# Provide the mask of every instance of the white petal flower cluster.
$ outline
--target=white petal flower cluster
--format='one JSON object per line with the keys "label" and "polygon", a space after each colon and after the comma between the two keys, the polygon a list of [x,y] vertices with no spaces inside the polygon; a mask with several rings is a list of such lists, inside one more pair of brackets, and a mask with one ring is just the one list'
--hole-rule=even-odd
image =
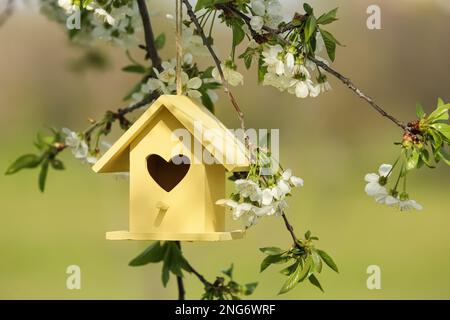
{"label": "white petal flower cluster", "polygon": [[[128,48],[136,46],[139,42],[136,33],[141,30],[141,20],[138,7],[136,1],[129,1],[125,4],[117,8],[109,4],[103,5],[97,1],[93,0],[88,5],[83,8],[87,14],[84,15],[78,30],[73,35],[73,40],[82,43],[90,44],[95,40],[99,40],[113,44],[121,47]],[[73,15],[80,14],[80,9],[78,5],[74,4],[74,0],[41,0],[41,7],[42,11],[54,19],[61,23],[66,24],[68,18]]]}
{"label": "white petal flower cluster", "polygon": [[253,30],[257,32],[261,31],[264,25],[268,26],[272,28],[277,28],[282,20],[281,10],[282,8],[281,4],[279,0],[251,0],[251,7],[253,16],[250,21],[250,25]]}
{"label": "white petal flower cluster", "polygon": [[[232,61],[230,60],[226,60],[225,62],[221,64],[221,68],[225,79],[230,85],[234,86],[243,85],[244,83],[244,79],[242,74],[237,71],[236,72],[236,67]],[[216,66],[212,71],[212,75],[215,80],[220,83],[222,82],[219,71]]]}
{"label": "white petal flower cluster", "polygon": [[267,72],[264,77],[263,84],[275,87],[281,91],[286,91],[297,96],[298,98],[317,97],[319,94],[330,90],[331,86],[327,81],[325,75],[321,74],[317,75],[317,82],[314,82],[313,77],[314,72],[317,70],[315,64],[308,60],[305,60],[301,53],[299,54],[295,46],[291,46],[284,48],[278,44],[271,46],[265,46],[262,53],[264,64],[267,68]]}
{"label": "white petal flower cluster", "polygon": [[420,210],[423,208],[421,205],[414,200],[410,199],[407,193],[403,192],[399,194],[397,191],[389,190],[385,187],[392,172],[393,168],[392,164],[383,164],[379,167],[378,174],[374,173],[370,173],[365,176],[365,180],[367,183],[365,187],[365,191],[367,194],[375,199],[377,203],[384,204],[390,206],[398,206],[401,211],[405,211],[413,209]]}
{"label": "white petal flower cluster", "polygon": [[[162,94],[172,94],[176,93],[176,59],[170,59],[172,60],[162,62],[162,71],[154,70],[155,75],[156,73],[156,78],[150,78],[143,84],[141,86],[140,90],[132,95],[132,100],[131,104],[141,101],[145,96],[156,91]],[[183,93],[188,96],[195,99],[200,99],[202,95],[199,90],[204,83],[215,82],[214,78],[208,78],[202,79],[199,77],[194,77],[190,78],[186,72],[182,71],[181,76]],[[183,56],[183,64],[186,68],[192,66],[193,62],[192,54],[188,53]],[[211,90],[207,90],[207,93],[214,104],[218,98],[215,92]]]}
{"label": "white petal flower cluster", "polygon": [[75,158],[82,161],[83,163],[94,164],[97,162],[97,157],[90,154],[88,145],[84,139],[82,134],[74,132],[67,128],[63,128],[62,131],[65,136],[65,143],[71,150]]}
{"label": "white petal flower cluster", "polygon": [[287,205],[285,197],[291,193],[292,188],[303,186],[303,181],[300,177],[293,176],[291,170],[289,169],[278,175],[274,182],[268,185],[260,180],[250,178],[235,180],[235,186],[236,192],[233,194],[231,199],[222,199],[217,201],[216,204],[226,207],[232,214],[234,220],[245,219],[247,228],[254,225],[262,216],[279,216]]}

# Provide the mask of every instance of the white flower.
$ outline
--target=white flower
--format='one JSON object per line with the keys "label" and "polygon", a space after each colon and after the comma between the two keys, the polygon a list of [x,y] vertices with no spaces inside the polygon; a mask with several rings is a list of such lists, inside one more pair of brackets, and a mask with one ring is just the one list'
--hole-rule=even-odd
{"label": "white flower", "polygon": [[65,10],[66,14],[70,14],[74,12],[74,11],[78,9],[76,5],[73,4],[73,0],[58,0],[58,5]]}
{"label": "white flower", "polygon": [[294,53],[288,52],[285,57],[286,67],[287,70],[293,70],[295,65],[295,58],[293,54]]}
{"label": "white flower", "polygon": [[266,8],[267,12],[267,14],[273,17],[279,16],[280,13],[282,8],[280,2],[277,0],[270,0]]}
{"label": "white flower", "polygon": [[193,98],[197,98],[197,99],[201,97],[201,93],[196,89],[200,88],[202,84],[202,80],[198,77],[196,77],[189,79],[188,75],[184,72],[182,72],[182,83],[186,93],[189,97]]}
{"label": "white flower", "polygon": [[[229,67],[223,64],[221,64],[222,71],[225,79],[230,85],[235,86],[239,85],[244,83],[243,79],[243,75]],[[220,74],[216,66],[212,71],[212,75],[215,80],[221,83],[221,79]]]}
{"label": "white flower", "polygon": [[332,88],[328,81],[324,81],[324,82],[319,83],[320,91],[323,93],[331,90]]}
{"label": "white flower", "polygon": [[88,146],[86,142],[82,139],[81,135],[66,128],[63,128],[62,131],[66,136],[65,140],[65,144],[71,149],[74,156],[78,159],[85,159],[88,155]]}
{"label": "white flower", "polygon": [[250,25],[253,30],[257,32],[261,31],[264,24],[264,21],[262,17],[258,16],[253,16],[250,21]]}
{"label": "white flower", "polygon": [[263,81],[263,86],[268,86],[266,85],[272,86],[282,91],[286,90],[290,85],[292,79],[283,75],[279,76],[273,73],[267,73],[265,75]]}
{"label": "white flower", "polygon": [[260,188],[259,188],[258,184],[251,180],[245,179],[240,179],[235,181],[235,186],[237,191],[242,197],[246,198],[250,198],[251,201],[260,201],[262,197],[262,193]]}
{"label": "white flower", "polygon": [[264,2],[261,0],[255,0],[251,1],[251,6],[254,13],[255,14],[258,16],[264,16],[266,8]]}
{"label": "white flower", "polygon": [[173,61],[169,62],[165,60],[162,64],[163,71],[160,73],[156,71],[157,73],[158,78],[162,81],[169,84],[174,84],[176,79],[175,62]]}
{"label": "white flower", "polygon": [[154,92],[154,91],[162,89],[164,87],[164,83],[161,80],[153,78],[149,78],[146,83],[144,83],[141,87],[141,92],[146,93],[146,94]]}
{"label": "white flower", "polygon": [[407,211],[412,209],[421,210],[423,209],[422,205],[421,205],[414,200],[409,200],[400,200],[398,204],[401,211]]}
{"label": "white flower", "polygon": [[379,168],[379,174],[371,173],[370,173],[365,176],[365,181],[369,183],[367,183],[365,188],[365,192],[370,196],[375,196],[373,197],[382,196],[386,194],[387,194],[386,190],[379,182],[382,177],[387,178],[390,174],[392,170],[392,165],[388,164],[382,164]]}
{"label": "white flower", "polygon": [[313,85],[313,83],[310,79],[302,80],[293,79],[290,86],[288,90],[288,92],[293,93],[299,98],[305,98],[309,96],[315,97],[319,94],[317,93],[318,89]]}
{"label": "white flower", "polygon": [[267,206],[271,204],[273,199],[274,195],[272,191],[272,190],[267,188],[267,189],[262,190],[262,205]]}
{"label": "white flower", "polygon": [[206,56],[210,53],[209,52],[207,48],[203,43],[203,41],[201,37],[197,35],[194,35],[194,33],[193,29],[189,28],[184,28],[182,32],[182,44],[183,50],[184,52],[193,54],[195,56]]}
{"label": "white flower", "polygon": [[262,52],[263,58],[265,64],[268,68],[268,71],[272,73],[276,73],[277,75],[281,75],[283,74],[285,70],[283,61],[279,59],[279,55],[283,52],[283,48],[279,45],[278,44],[274,46],[268,46],[268,50],[266,49]]}
{"label": "white flower", "polygon": [[240,203],[240,204],[232,200],[228,199],[221,199],[216,202],[217,205],[219,205],[223,206],[227,208],[232,212],[233,218],[233,219],[237,220],[238,219],[244,214],[251,212],[252,208],[252,205],[248,203]]}
{"label": "white flower", "polygon": [[112,26],[116,25],[116,21],[105,9],[101,8],[96,8],[94,11],[94,13],[98,16],[103,19],[103,21],[108,23],[108,24]]}

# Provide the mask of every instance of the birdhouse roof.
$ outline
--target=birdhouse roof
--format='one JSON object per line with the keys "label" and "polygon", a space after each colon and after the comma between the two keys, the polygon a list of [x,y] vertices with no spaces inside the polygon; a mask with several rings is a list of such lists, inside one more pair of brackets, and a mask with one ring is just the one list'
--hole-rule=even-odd
{"label": "birdhouse roof", "polygon": [[[248,157],[244,143],[237,138],[229,129],[206,108],[186,96],[176,95],[161,95],[142,115],[117,141],[97,162],[93,167],[94,172],[124,172],[129,171],[129,149],[130,145],[138,136],[152,121],[157,115],[162,108],[167,109],[194,137],[194,126],[196,121],[199,121],[203,130],[207,130],[214,135],[206,140],[204,135],[200,141],[202,144],[227,171],[246,171],[249,166],[249,162]],[[231,159],[239,159],[235,161],[223,161],[220,159],[227,159],[226,154],[231,151],[235,153]]]}

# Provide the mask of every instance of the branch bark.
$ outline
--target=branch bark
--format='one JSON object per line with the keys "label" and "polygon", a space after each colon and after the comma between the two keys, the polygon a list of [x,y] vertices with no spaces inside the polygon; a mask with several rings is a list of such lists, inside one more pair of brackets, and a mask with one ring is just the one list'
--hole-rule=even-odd
{"label": "branch bark", "polygon": [[[185,296],[186,292],[185,291],[183,279],[181,276],[177,276],[178,297],[178,300],[185,300]],[[181,245],[180,241],[177,241],[175,242],[178,247],[181,253]]]}
{"label": "branch bark", "polygon": [[211,44],[205,34],[195,14],[191,5],[188,0],[182,0],[187,9],[187,12],[191,20],[196,28],[197,33],[199,34],[203,41],[203,43],[207,48],[211,55],[212,59],[213,59],[220,76],[225,93],[227,94],[234,108],[238,115],[240,122],[241,129],[245,132],[245,122],[244,115],[234,96],[229,88],[229,85],[225,78],[221,64],[221,62],[214,50]]}
{"label": "branch bark", "polygon": [[[366,94],[354,84],[351,80],[329,66],[323,62],[313,57],[307,57],[312,61],[319,67],[335,77],[348,87],[352,91],[359,97],[364,100],[373,108],[380,114],[385,117],[391,121],[396,125],[406,131],[410,131],[407,125],[390,114],[374,101],[370,96]],[[236,9],[233,5],[227,4],[222,4],[217,7],[242,19],[243,19],[252,31],[250,23],[250,17]],[[261,28],[282,43],[288,44],[288,41],[283,38],[280,34],[280,30],[271,28],[265,25]]]}
{"label": "branch bark", "polygon": [[162,69],[161,64],[161,59],[157,51],[155,44],[155,39],[150,19],[147,7],[145,0],[137,0],[138,6],[142,21],[144,30],[146,47],[145,46],[147,54],[145,58],[149,58],[152,62],[153,66],[160,71]]}

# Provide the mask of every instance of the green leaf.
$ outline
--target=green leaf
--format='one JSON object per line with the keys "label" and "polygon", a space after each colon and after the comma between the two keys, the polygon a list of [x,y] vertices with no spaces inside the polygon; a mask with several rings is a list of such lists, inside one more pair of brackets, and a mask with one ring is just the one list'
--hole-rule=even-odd
{"label": "green leaf", "polygon": [[434,123],[430,125],[432,127],[440,133],[446,140],[446,141],[450,141],[450,125],[443,123]]}
{"label": "green leaf", "polygon": [[214,4],[214,0],[198,0],[194,10],[197,11],[201,10],[201,9],[209,7],[213,5]]}
{"label": "green leaf", "polygon": [[340,43],[335,39],[333,35],[327,31],[320,28],[319,29],[321,34],[324,41],[324,43],[329,57],[333,62],[335,59],[336,47],[337,46],[335,45]]}
{"label": "green leaf", "polygon": [[162,247],[160,241],[157,241],[153,243],[148,247],[140,254],[129,262],[129,266],[141,266],[145,265],[149,263],[156,263],[162,261],[164,257],[165,253],[167,249],[167,245],[165,243]]}
{"label": "green leaf", "polygon": [[317,286],[315,287],[319,288],[323,293],[324,291],[319,281],[315,275],[313,274],[311,274],[308,279],[312,285]]}
{"label": "green leaf", "polygon": [[122,71],[132,73],[137,73],[142,74],[146,72],[146,68],[144,66],[135,64],[136,65],[129,65],[122,68]]}
{"label": "green leaf", "polygon": [[5,174],[10,175],[15,173],[23,169],[27,169],[36,168],[41,163],[42,159],[42,158],[36,155],[32,154],[27,154],[20,157],[14,161],[14,163],[9,166]]}
{"label": "green leaf", "polygon": [[438,101],[438,105],[436,109],[428,116],[428,120],[433,121],[446,120],[450,119],[449,118],[448,110],[450,109],[450,104],[444,104],[443,100],[439,98]]}
{"label": "green leaf", "polygon": [[171,253],[172,246],[168,245],[164,255],[164,259],[163,262],[161,279],[162,279],[163,286],[166,287],[168,282],[169,282],[170,276],[170,270],[172,254]]}
{"label": "green leaf", "polygon": [[317,252],[325,263],[333,270],[338,273],[339,271],[337,266],[331,257],[324,251],[317,249]]}
{"label": "green leaf", "polygon": [[304,3],[303,6],[304,9],[307,14],[312,15],[313,13],[313,9],[308,3]]}
{"label": "green leaf", "polygon": [[420,119],[424,118],[425,114],[425,112],[423,106],[419,103],[417,103],[416,106],[416,114],[419,119]]}
{"label": "green leaf", "polygon": [[305,239],[309,240],[311,236],[311,232],[309,229],[305,234]]}
{"label": "green leaf", "polygon": [[319,273],[321,273],[322,269],[322,262],[320,257],[316,250],[312,250],[311,253],[312,258],[314,265],[315,270]]}
{"label": "green leaf", "polygon": [[296,262],[291,265],[281,270],[280,273],[284,275],[289,276],[296,270],[298,263],[299,262]]}
{"label": "green leaf", "polygon": [[245,36],[245,33],[240,23],[238,20],[234,20],[232,25],[233,37],[232,43],[233,47],[234,48],[240,44],[243,40]]}
{"label": "green leaf", "polygon": [[310,38],[316,33],[317,29],[317,23],[315,17],[311,15],[311,16],[308,17],[305,24],[304,32],[305,42],[309,42]]}
{"label": "green leaf", "polygon": [[428,130],[428,132],[432,137],[433,141],[432,143],[435,150],[439,150],[443,143],[442,137],[438,132],[433,129],[430,130]]}
{"label": "green leaf", "polygon": [[282,287],[279,293],[279,294],[283,294],[293,289],[297,284],[305,279],[308,275],[312,265],[312,260],[309,256],[305,262],[305,263],[303,267],[300,263],[298,264],[296,269],[288,278]]}
{"label": "green leaf", "polygon": [[39,188],[41,192],[44,192],[45,190],[46,181],[48,173],[49,161],[48,159],[45,159],[41,166],[41,168],[39,176]]}
{"label": "green leaf", "polygon": [[430,168],[435,168],[431,163],[430,159],[430,155],[427,149],[422,149],[420,153],[420,158],[423,162],[424,163]]}
{"label": "green leaf", "polygon": [[282,248],[274,247],[264,247],[259,249],[260,251],[267,255],[279,255],[284,253],[287,251],[280,249]]}
{"label": "green leaf", "polygon": [[244,295],[248,296],[249,295],[253,294],[253,293],[255,290],[258,284],[258,282],[255,282],[246,284],[245,285]]}
{"label": "green leaf", "polygon": [[420,155],[418,149],[413,149],[412,153],[411,154],[407,160],[406,165],[406,170],[409,171],[414,169],[417,167]]}
{"label": "green leaf", "polygon": [[53,169],[58,170],[65,170],[65,166],[63,162],[61,160],[57,159],[52,159],[51,161],[51,165]]}
{"label": "green leaf", "polygon": [[165,33],[160,33],[156,38],[154,42],[156,49],[159,50],[163,48],[166,42],[166,37]]}
{"label": "green leaf", "polygon": [[268,267],[272,264],[277,264],[286,262],[289,259],[286,257],[281,256],[283,255],[269,255],[262,261],[260,269],[260,272],[263,272]]}
{"label": "green leaf", "polygon": [[324,25],[329,24],[337,20],[336,16],[338,9],[339,8],[335,8],[327,13],[322,14],[317,20],[317,24],[320,24]]}
{"label": "green leaf", "polygon": [[229,268],[222,271],[222,273],[226,275],[231,279],[232,279],[233,275],[234,264],[232,263]]}

